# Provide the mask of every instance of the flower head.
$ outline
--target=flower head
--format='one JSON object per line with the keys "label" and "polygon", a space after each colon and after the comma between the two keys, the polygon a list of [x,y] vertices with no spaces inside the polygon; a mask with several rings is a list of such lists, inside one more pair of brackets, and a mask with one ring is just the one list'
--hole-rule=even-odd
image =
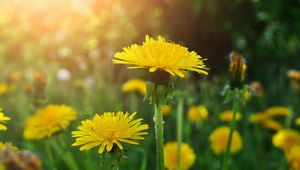
{"label": "flower head", "polygon": [[207,108],[203,105],[199,105],[201,106],[196,106],[190,107],[188,113],[188,117],[191,122],[195,122],[197,121],[206,119],[208,115],[208,111]]}
{"label": "flower head", "polygon": [[39,110],[33,115],[28,118],[25,122],[24,137],[27,139],[32,140],[36,140],[45,138],[50,137],[54,134],[68,127],[71,121],[76,120],[77,118],[77,112],[71,107],[64,105],[49,105]]}
{"label": "flower head", "polygon": [[[229,131],[230,131],[229,127],[227,127],[223,126],[216,129],[210,134],[209,139],[211,143],[211,146],[215,154],[221,154],[219,153],[225,152],[229,138]],[[242,148],[242,140],[240,134],[236,131],[233,132],[231,147],[230,145],[230,153],[235,153],[241,150]]]}
{"label": "flower head", "polygon": [[[223,112],[219,115],[219,119],[226,122],[230,122],[232,120],[233,116],[233,112],[232,110],[228,110]],[[239,112],[237,112],[235,118],[235,120],[239,121],[242,117],[241,113]]]}
{"label": "flower head", "polygon": [[288,151],[286,155],[287,161],[291,168],[291,170],[299,170],[300,168],[300,145],[296,146],[294,146]]}
{"label": "flower head", "polygon": [[4,115],[5,114],[1,112],[1,108],[0,110],[0,131],[3,130],[7,130],[7,127],[2,123],[6,123],[9,119],[10,121],[10,118]]}
{"label": "flower head", "polygon": [[6,94],[12,91],[16,88],[16,85],[14,84],[0,83],[0,95]]}
{"label": "flower head", "polygon": [[289,150],[291,148],[296,145],[300,145],[300,135],[297,131],[290,129],[284,129],[282,130],[281,130],[274,135],[273,136],[272,141],[274,146],[280,148],[284,150]]}
{"label": "flower head", "polygon": [[148,134],[145,130],[149,128],[147,124],[141,124],[142,119],[138,119],[134,120],[136,112],[132,114],[120,112],[115,113],[113,112],[106,112],[100,115],[96,114],[92,120],[85,120],[80,123],[83,123],[79,126],[77,131],[72,131],[72,137],[76,138],[76,142],[71,145],[74,146],[80,146],[80,150],[88,150],[94,147],[99,146],[98,152],[101,154],[105,150],[109,153],[113,147],[117,147],[123,151],[123,147],[122,143],[137,144],[137,140],[141,140],[145,139],[141,136]]}
{"label": "flower head", "polygon": [[277,121],[272,119],[268,119],[268,120],[262,122],[262,124],[265,128],[275,131],[277,131],[283,128],[283,127],[281,123]]}
{"label": "flower head", "polygon": [[267,115],[267,114],[263,112],[258,112],[260,113],[251,114],[249,118],[250,122],[255,123],[261,123],[266,121],[271,118]]}
{"label": "flower head", "polygon": [[146,93],[146,82],[144,80],[138,79],[132,79],[128,81],[123,84],[122,89],[123,92],[128,92],[137,91],[143,95],[147,94]]}
{"label": "flower head", "polygon": [[163,37],[159,36],[157,40],[151,38],[147,35],[145,38],[145,42],[141,45],[135,44],[129,47],[123,48],[124,52],[119,52],[115,54],[115,59],[112,60],[116,64],[122,64],[131,65],[127,68],[144,68],[149,69],[149,72],[161,71],[165,71],[174,76],[177,75],[182,78],[185,76],[182,70],[194,71],[198,73],[208,75],[206,67],[201,56],[197,55],[194,51],[191,52],[186,48],[177,44],[165,41]]}
{"label": "flower head", "polygon": [[233,89],[237,87],[237,88],[241,88],[243,82],[245,78],[247,66],[246,67],[246,62],[244,58],[239,54],[235,53],[231,53],[230,56],[230,66],[229,71],[230,71],[232,76],[231,77],[231,88]]}
{"label": "flower head", "polygon": [[11,145],[13,144],[9,143],[6,143],[0,142],[0,153],[1,153],[5,150],[7,149],[10,150],[16,151],[19,150],[15,147]]}
{"label": "flower head", "polygon": [[171,110],[171,106],[169,105],[163,105],[162,108],[162,112],[164,116],[168,116],[170,114]]}
{"label": "flower head", "polygon": [[269,108],[266,110],[266,112],[267,114],[272,117],[283,116],[288,116],[290,113],[289,109],[285,107],[279,106],[274,106]]}
{"label": "flower head", "polygon": [[[165,167],[170,170],[176,170],[178,167],[178,147],[177,142],[170,142],[166,144],[164,148],[165,162]],[[195,161],[196,157],[196,156],[193,150],[188,144],[184,143],[182,143],[181,146],[181,156],[182,168],[183,170],[187,170],[192,167]]]}

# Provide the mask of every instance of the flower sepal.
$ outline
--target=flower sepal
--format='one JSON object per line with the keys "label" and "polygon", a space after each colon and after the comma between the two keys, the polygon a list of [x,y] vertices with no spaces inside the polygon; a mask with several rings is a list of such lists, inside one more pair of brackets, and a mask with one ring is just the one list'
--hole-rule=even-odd
{"label": "flower sepal", "polygon": [[164,85],[158,85],[153,82],[149,81],[146,82],[147,91],[146,95],[144,99],[144,101],[148,101],[151,104],[159,102],[164,104],[165,103],[172,98],[172,95],[170,95],[172,92],[174,88],[174,87],[172,83],[168,83],[170,84],[166,86]]}

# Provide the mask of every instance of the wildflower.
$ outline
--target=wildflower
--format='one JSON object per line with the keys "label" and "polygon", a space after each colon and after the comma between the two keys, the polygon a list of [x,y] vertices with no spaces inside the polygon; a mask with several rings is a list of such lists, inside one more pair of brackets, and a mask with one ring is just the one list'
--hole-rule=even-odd
{"label": "wildflower", "polygon": [[128,81],[123,84],[122,89],[123,92],[128,92],[137,91],[143,95],[147,94],[146,93],[146,82],[144,80],[138,79],[132,79]]}
{"label": "wildflower", "polygon": [[[233,111],[232,110],[228,110],[223,112],[219,115],[219,119],[226,122],[230,122],[232,119],[233,115]],[[235,118],[236,121],[239,121],[242,117],[241,113],[239,112],[237,112]]]}
{"label": "wildflower", "polygon": [[295,122],[296,125],[300,126],[300,117],[296,119]]}
{"label": "wildflower", "polygon": [[127,68],[142,68],[149,69],[149,72],[161,71],[165,71],[174,76],[177,75],[182,78],[186,77],[182,71],[183,70],[195,71],[196,73],[208,75],[206,67],[201,56],[198,55],[194,52],[189,52],[187,48],[170,42],[166,42],[163,37],[159,36],[157,40],[151,38],[147,35],[145,38],[145,42],[141,45],[135,44],[129,47],[125,48],[123,52],[119,52],[115,54],[115,59],[112,60],[116,64],[121,64],[132,65]]}
{"label": "wildflower", "polygon": [[[178,167],[178,147],[177,142],[168,142],[165,146],[164,150],[165,158],[165,167],[170,170],[176,170]],[[192,167],[195,161],[196,157],[196,156],[193,150],[188,144],[184,143],[182,143],[181,146],[181,156],[182,168],[183,170],[187,170]]]}
{"label": "wildflower", "polygon": [[258,112],[260,113],[251,114],[249,118],[250,122],[255,123],[261,123],[268,120],[269,119],[270,119],[268,115],[262,112]]}
{"label": "wildflower", "polygon": [[25,122],[24,137],[27,139],[32,140],[36,140],[50,137],[54,134],[68,127],[71,121],[73,121],[77,119],[77,113],[72,107],[64,105],[49,105],[39,110],[33,115],[28,118]]}
{"label": "wildflower", "polygon": [[15,147],[11,145],[13,144],[9,143],[6,143],[0,142],[0,152],[1,154],[4,150],[9,149],[7,150],[12,150],[16,151],[19,150]]}
{"label": "wildflower", "polygon": [[72,131],[72,137],[76,138],[75,143],[72,144],[72,146],[80,146],[81,151],[90,149],[94,147],[99,146],[98,153],[102,154],[105,149],[109,153],[114,147],[118,147],[119,149],[123,150],[123,146],[121,142],[126,143],[138,145],[137,144],[136,140],[145,140],[140,136],[148,134],[145,130],[149,128],[147,124],[141,124],[142,119],[133,120],[136,114],[136,112],[132,114],[120,112],[115,113],[113,112],[106,112],[101,115],[96,114],[92,120],[85,120],[81,122],[82,124],[78,127],[78,131]]}
{"label": "wildflower", "polygon": [[12,91],[16,88],[16,86],[13,82],[13,84],[4,83],[0,83],[0,95],[3,95],[8,93]]}
{"label": "wildflower", "polygon": [[71,74],[69,70],[64,68],[63,68],[59,70],[58,69],[57,75],[57,79],[62,82],[66,82],[70,80],[71,78]]}
{"label": "wildflower", "polygon": [[274,135],[273,136],[272,141],[274,146],[280,148],[284,150],[289,150],[291,148],[296,145],[300,145],[300,135],[297,131],[290,129],[284,129],[282,130],[281,130]]}
{"label": "wildflower", "polygon": [[168,116],[170,113],[171,109],[170,105],[163,105],[162,108],[162,112],[164,116]]}
{"label": "wildflower", "polygon": [[231,77],[231,89],[237,88],[241,88],[243,82],[245,78],[246,70],[247,68],[245,59],[239,54],[235,53],[231,53],[230,56],[230,66],[229,71],[230,71],[232,76]]}
{"label": "wildflower", "polygon": [[2,123],[6,123],[9,119],[10,121],[10,118],[4,115],[5,114],[1,112],[1,108],[0,110],[0,131],[3,130],[7,130],[7,127]]}
{"label": "wildflower", "polygon": [[203,105],[199,105],[201,106],[196,106],[190,107],[188,113],[188,117],[191,122],[195,122],[197,121],[206,119],[208,115],[208,111],[207,108]]}
{"label": "wildflower", "polygon": [[[229,131],[230,131],[229,127],[227,127],[223,126],[216,129],[210,134],[209,139],[211,143],[211,146],[215,154],[219,154],[223,152],[225,152],[228,141],[229,135]],[[240,134],[236,131],[233,132],[231,147],[230,145],[230,153],[235,153],[241,150],[242,148],[242,140]]]}
{"label": "wildflower", "polygon": [[300,90],[300,71],[294,70],[288,70],[287,75],[290,80],[292,88],[294,88],[296,90]]}
{"label": "wildflower", "polygon": [[300,145],[296,146],[294,146],[288,151],[286,155],[287,161],[291,168],[291,170],[299,170],[300,168]]}
{"label": "wildflower", "polygon": [[277,121],[276,121],[272,119],[269,119],[265,121],[264,120],[263,125],[264,127],[271,130],[277,131],[283,128],[282,124]]}
{"label": "wildflower", "polygon": [[259,96],[263,96],[264,91],[263,88],[263,87],[260,82],[256,81],[252,81],[254,82],[250,83],[250,87],[255,90],[255,95]]}
{"label": "wildflower", "polygon": [[282,116],[288,116],[290,113],[289,109],[285,107],[279,106],[273,106],[275,107],[271,107],[266,110],[266,112],[269,116],[273,117]]}

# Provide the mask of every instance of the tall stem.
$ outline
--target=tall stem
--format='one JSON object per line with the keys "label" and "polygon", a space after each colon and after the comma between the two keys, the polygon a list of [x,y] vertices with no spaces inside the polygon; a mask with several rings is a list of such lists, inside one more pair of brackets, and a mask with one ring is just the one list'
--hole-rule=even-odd
{"label": "tall stem", "polygon": [[183,116],[183,103],[184,103],[183,99],[179,99],[178,105],[177,108],[177,143],[178,147],[177,154],[178,166],[178,170],[181,170],[182,168],[181,150],[182,136],[182,132]]}
{"label": "tall stem", "polygon": [[56,169],[55,165],[54,160],[50,146],[51,145],[47,142],[45,142],[44,145],[48,160],[49,160],[49,164],[51,169],[53,170],[57,170]]}
{"label": "tall stem", "polygon": [[232,141],[232,138],[236,123],[236,115],[238,111],[239,107],[239,99],[235,96],[233,99],[233,114],[232,119],[230,123],[230,127],[229,138],[227,144],[225,153],[223,161],[223,166],[222,170],[228,170],[228,163],[230,156],[230,149]]}
{"label": "tall stem", "polygon": [[157,163],[157,169],[160,170],[164,170],[164,149],[163,132],[163,118],[162,109],[162,105],[160,101],[159,101],[155,103],[155,127],[156,141],[156,145]]}

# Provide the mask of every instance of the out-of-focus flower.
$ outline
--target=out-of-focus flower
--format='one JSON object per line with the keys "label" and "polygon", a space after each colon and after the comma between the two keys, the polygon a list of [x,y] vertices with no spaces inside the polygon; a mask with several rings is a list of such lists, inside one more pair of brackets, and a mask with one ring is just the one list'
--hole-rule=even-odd
{"label": "out-of-focus flower", "polygon": [[69,70],[64,68],[63,68],[59,70],[58,70],[57,74],[57,78],[59,81],[66,82],[70,80],[71,78],[71,74]]}
{"label": "out-of-focus flower", "polygon": [[296,146],[293,146],[286,154],[287,161],[291,169],[292,170],[299,170],[300,168],[300,145]]}
{"label": "out-of-focus flower", "polygon": [[275,120],[271,119],[268,119],[264,121],[263,120],[262,124],[265,128],[276,131],[281,130],[283,127],[281,123]]}
{"label": "out-of-focus flower", "polygon": [[204,63],[204,59],[200,56],[193,52],[189,52],[187,48],[170,42],[166,42],[163,37],[159,36],[157,40],[146,36],[145,41],[142,45],[135,44],[129,47],[124,48],[124,52],[119,52],[115,54],[115,59],[112,60],[116,64],[120,64],[131,65],[127,68],[144,68],[149,70],[149,72],[161,71],[165,71],[174,76],[177,75],[182,78],[186,77],[182,71],[183,70],[195,71],[196,73],[208,75],[206,67]]}
{"label": "out-of-focus flower", "polygon": [[247,68],[245,59],[239,54],[235,53],[231,53],[229,57],[230,57],[230,66],[229,70],[231,73],[231,86],[230,84],[231,89],[240,88],[241,88],[245,78],[246,74],[246,70]]}
{"label": "out-of-focus flower", "polygon": [[242,94],[245,96],[243,96],[246,101],[247,101],[251,100],[252,96],[251,92],[247,90],[248,91],[246,91]]}
{"label": "out-of-focus flower", "polygon": [[256,81],[252,81],[254,82],[250,83],[250,87],[255,90],[255,95],[259,96],[263,96],[264,91],[263,87],[260,82]]}
{"label": "out-of-focus flower", "polygon": [[291,69],[292,70],[288,70],[287,75],[290,80],[292,88],[294,88],[296,90],[300,90],[300,71],[295,70]]}
{"label": "out-of-focus flower", "polygon": [[147,94],[146,93],[146,82],[144,80],[138,79],[132,79],[128,81],[123,84],[122,89],[123,92],[132,92],[137,91],[143,95]]}
{"label": "out-of-focus flower", "polygon": [[47,82],[47,78],[46,74],[39,70],[35,70],[34,75],[34,84],[35,88],[42,88],[42,89],[46,86]]}
{"label": "out-of-focus flower", "polygon": [[24,133],[24,137],[29,140],[37,140],[50,137],[56,133],[68,127],[71,121],[73,121],[77,119],[77,113],[72,107],[64,105],[49,105],[39,110],[33,115],[28,118],[25,122]]}
{"label": "out-of-focus flower", "polygon": [[[219,119],[226,122],[230,122],[232,119],[233,115],[233,111],[232,110],[228,110],[223,112],[219,115]],[[238,121],[242,118],[242,116],[240,112],[237,112],[236,115],[235,120]]]}
{"label": "out-of-focus flower", "polygon": [[14,71],[10,73],[9,76],[9,81],[14,83],[20,81],[22,78],[22,73],[18,71]]}
{"label": "out-of-focus flower", "polygon": [[[177,142],[169,142],[165,145],[164,149],[165,161],[165,167],[170,170],[177,170],[178,166],[178,146]],[[181,146],[181,156],[182,168],[183,170],[187,170],[192,167],[195,161],[196,157],[196,156],[193,150],[188,144],[184,143],[182,143]]]}
{"label": "out-of-focus flower", "polygon": [[170,114],[171,110],[171,109],[170,105],[163,105],[162,108],[162,112],[164,116],[168,116]]}
{"label": "out-of-focus flower", "polygon": [[300,145],[300,135],[297,131],[290,129],[284,129],[279,131],[274,135],[273,136],[272,141],[274,146],[284,150],[287,151],[294,146],[299,145]]}
{"label": "out-of-focus flower", "polygon": [[273,106],[275,107],[271,107],[266,110],[266,112],[269,116],[273,117],[282,116],[288,116],[290,113],[289,109],[285,107],[279,106]]}
{"label": "out-of-focus flower", "polygon": [[11,84],[7,83],[0,83],[0,95],[3,95],[8,93],[12,91],[16,88],[16,84],[14,83],[9,83]]}
{"label": "out-of-focus flower", "polygon": [[267,114],[263,112],[258,112],[260,113],[251,114],[249,118],[250,122],[255,123],[261,123],[271,118],[267,115]]}
{"label": "out-of-focus flower", "polygon": [[[226,151],[227,144],[228,142],[230,129],[227,127],[223,126],[216,129],[210,134],[209,139],[211,143],[211,147],[213,150],[215,154],[220,154]],[[240,134],[236,131],[233,132],[232,140],[230,148],[230,153],[234,154],[242,149],[242,140]]]}
{"label": "out-of-focus flower", "polygon": [[149,133],[145,132],[149,127],[147,124],[141,124],[142,119],[138,119],[134,120],[134,116],[136,115],[136,112],[132,114],[120,112],[115,113],[113,112],[106,112],[101,115],[96,114],[92,120],[85,120],[81,122],[82,124],[78,127],[78,131],[72,131],[72,137],[76,138],[72,146],[80,146],[79,150],[88,150],[94,147],[99,146],[98,153],[103,153],[105,149],[108,152],[112,151],[113,147],[117,147],[123,151],[123,145],[120,143],[138,144],[137,140],[143,140],[145,139],[141,136]]}
{"label": "out-of-focus flower", "polygon": [[59,58],[64,58],[69,57],[72,53],[72,49],[68,47],[62,47],[58,49],[57,53]]}
{"label": "out-of-focus flower", "polygon": [[2,112],[2,109],[0,109],[0,131],[3,130],[7,130],[7,127],[3,124],[5,123],[9,120],[11,119],[3,114],[5,113]]}
{"label": "out-of-focus flower", "polygon": [[295,122],[296,125],[300,126],[300,117],[296,119]]}
{"label": "out-of-focus flower", "polygon": [[6,143],[0,142],[0,154],[5,150],[12,150],[17,151],[18,150],[14,145],[13,147],[11,143]]}
{"label": "out-of-focus flower", "polygon": [[190,107],[188,113],[188,117],[191,122],[196,122],[202,120],[207,119],[208,115],[208,111],[206,107],[203,105],[199,105],[201,106],[194,106]]}

